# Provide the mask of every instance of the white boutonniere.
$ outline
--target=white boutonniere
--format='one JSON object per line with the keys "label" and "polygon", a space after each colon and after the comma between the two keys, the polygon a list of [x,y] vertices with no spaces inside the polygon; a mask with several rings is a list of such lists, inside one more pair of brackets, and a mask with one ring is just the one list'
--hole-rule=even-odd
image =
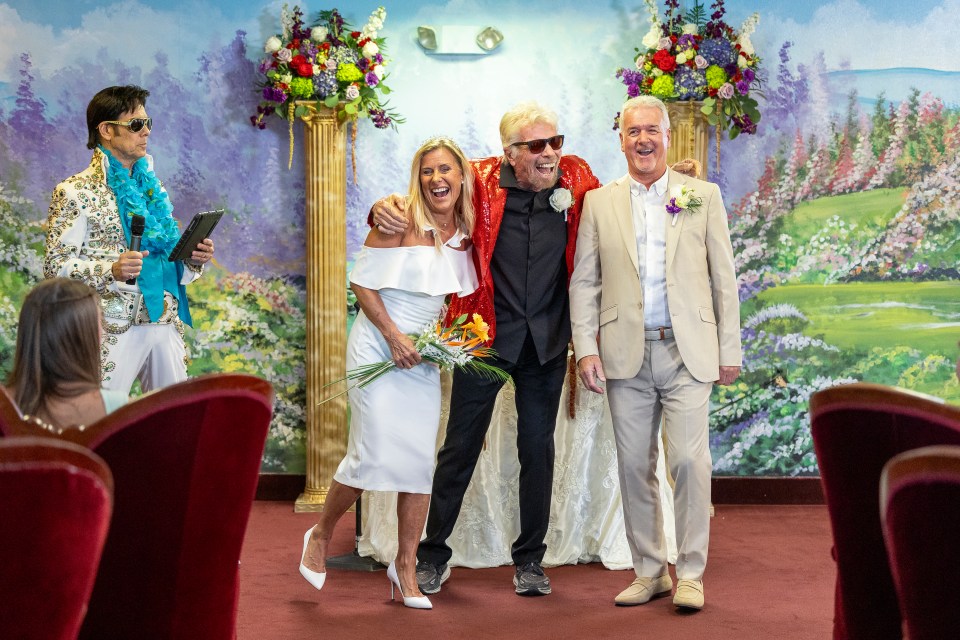
{"label": "white boutonniere", "polygon": [[549,203],[554,210],[558,212],[563,212],[565,222],[568,220],[568,211],[573,203],[573,198],[571,192],[565,188],[557,188],[551,195],[549,199]]}
{"label": "white boutonniere", "polygon": [[702,203],[702,199],[695,194],[693,190],[685,185],[675,186],[670,189],[670,197],[666,206],[666,211],[673,216],[672,226],[675,226],[679,214],[685,210],[691,213],[696,213],[699,209]]}

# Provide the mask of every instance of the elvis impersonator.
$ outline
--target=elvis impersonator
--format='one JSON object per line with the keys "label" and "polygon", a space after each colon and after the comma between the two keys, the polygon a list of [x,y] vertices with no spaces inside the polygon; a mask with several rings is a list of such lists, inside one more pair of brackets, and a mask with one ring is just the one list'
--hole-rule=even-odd
{"label": "elvis impersonator", "polygon": [[[145,151],[153,123],[145,108],[148,91],[136,86],[113,86],[99,91],[87,106],[88,148],[94,151],[89,167],[55,186],[49,211],[44,268],[45,277],[67,277],[83,281],[99,293],[103,310],[102,387],[129,392],[134,380],[139,378],[143,392],[186,380],[186,354],[183,338],[183,324],[192,324],[184,286],[198,278],[215,251],[211,238],[197,244],[189,260],[172,262],[167,259],[181,235],[167,194],[153,170],[153,160]],[[131,244],[131,222],[135,213],[146,219],[137,251]]]}

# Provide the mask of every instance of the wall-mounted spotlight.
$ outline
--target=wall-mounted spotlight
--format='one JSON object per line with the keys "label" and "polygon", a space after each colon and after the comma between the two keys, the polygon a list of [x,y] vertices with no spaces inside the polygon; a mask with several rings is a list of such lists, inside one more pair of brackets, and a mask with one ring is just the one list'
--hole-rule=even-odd
{"label": "wall-mounted spotlight", "polygon": [[502,32],[491,26],[484,27],[449,25],[437,27],[422,25],[417,28],[417,41],[426,53],[431,54],[476,55],[489,54],[501,44],[504,38]]}

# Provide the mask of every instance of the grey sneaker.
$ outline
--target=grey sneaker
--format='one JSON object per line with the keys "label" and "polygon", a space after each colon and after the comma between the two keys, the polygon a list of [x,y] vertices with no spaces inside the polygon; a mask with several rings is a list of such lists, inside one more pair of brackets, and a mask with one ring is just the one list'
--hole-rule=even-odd
{"label": "grey sneaker", "polygon": [[551,593],[550,579],[545,575],[539,562],[530,562],[516,568],[516,572],[513,581],[518,595],[531,596],[545,595]]}
{"label": "grey sneaker", "polygon": [[416,577],[419,589],[424,595],[432,595],[439,592],[443,583],[449,579],[451,571],[447,564],[435,565],[425,561],[418,561],[416,568]]}

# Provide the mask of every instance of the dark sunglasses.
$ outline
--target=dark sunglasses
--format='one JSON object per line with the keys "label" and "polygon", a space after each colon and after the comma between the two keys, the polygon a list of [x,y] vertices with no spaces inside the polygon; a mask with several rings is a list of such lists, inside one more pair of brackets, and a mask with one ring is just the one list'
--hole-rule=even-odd
{"label": "dark sunglasses", "polygon": [[511,144],[510,146],[526,146],[532,154],[538,154],[543,152],[547,144],[549,144],[553,150],[559,150],[563,145],[564,139],[564,135],[557,135],[550,138],[516,142]]}
{"label": "dark sunglasses", "polygon": [[104,121],[105,124],[112,124],[122,126],[129,128],[131,132],[135,133],[140,132],[145,125],[148,131],[152,131],[152,117],[148,117],[146,118],[134,118],[125,122],[117,121]]}

